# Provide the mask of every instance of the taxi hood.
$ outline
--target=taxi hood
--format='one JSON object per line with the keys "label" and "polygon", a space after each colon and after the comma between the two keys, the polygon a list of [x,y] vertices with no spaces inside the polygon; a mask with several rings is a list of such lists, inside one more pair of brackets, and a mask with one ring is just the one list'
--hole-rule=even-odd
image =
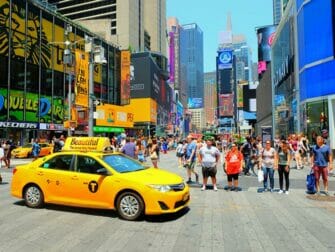
{"label": "taxi hood", "polygon": [[148,169],[125,173],[119,173],[123,176],[127,176],[127,179],[141,183],[150,184],[161,185],[165,185],[178,184],[183,182],[183,178],[176,174],[163,170],[155,168],[146,168]]}

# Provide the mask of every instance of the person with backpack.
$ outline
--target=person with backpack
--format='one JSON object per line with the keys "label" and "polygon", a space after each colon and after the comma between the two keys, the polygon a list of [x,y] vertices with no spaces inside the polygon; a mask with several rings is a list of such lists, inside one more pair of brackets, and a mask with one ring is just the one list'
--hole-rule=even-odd
{"label": "person with backpack", "polygon": [[[289,179],[290,167],[289,165],[291,160],[291,156],[288,144],[286,140],[282,140],[279,144],[279,146],[277,152],[276,165],[274,166],[278,167],[279,181],[279,183],[280,189],[278,193],[281,194],[285,192],[286,193],[284,194],[289,194]],[[285,191],[283,189],[283,181],[285,175]]]}
{"label": "person with backpack", "polygon": [[330,147],[324,143],[324,140],[322,136],[317,136],[316,141],[316,145],[312,148],[311,157],[311,164],[313,165],[313,169],[315,178],[316,188],[316,194],[320,196],[320,185],[319,181],[321,174],[322,176],[324,188],[324,192],[327,196],[329,195],[328,190],[328,172],[332,170],[333,168],[332,153]]}

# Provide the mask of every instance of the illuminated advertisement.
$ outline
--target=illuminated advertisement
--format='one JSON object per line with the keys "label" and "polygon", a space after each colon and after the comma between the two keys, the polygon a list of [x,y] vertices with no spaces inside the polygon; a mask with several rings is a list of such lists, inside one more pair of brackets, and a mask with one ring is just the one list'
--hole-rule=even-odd
{"label": "illuminated advertisement", "polygon": [[148,122],[157,123],[157,109],[158,105],[157,105],[156,101],[150,98],[141,98],[133,99],[133,97],[130,101],[130,104],[125,106],[128,110],[132,112],[134,116],[134,120],[132,120],[136,123],[141,122]]}
{"label": "illuminated advertisement", "polygon": [[217,65],[218,63],[218,69],[230,69],[232,68],[233,58],[233,51],[231,50],[223,50],[218,52],[218,56],[217,61],[218,59]]}
{"label": "illuminated advertisement", "polygon": [[271,61],[271,46],[273,42],[275,35],[276,26],[272,25],[270,26],[268,26],[257,29],[258,49],[258,62],[263,61],[267,62]]}
{"label": "illuminated advertisement", "polygon": [[121,105],[125,105],[130,103],[130,51],[121,51]]}
{"label": "illuminated advertisement", "polygon": [[96,126],[102,126],[119,127],[133,128],[134,118],[134,114],[126,107],[128,106],[120,106],[108,104],[104,104],[96,107],[96,112],[97,116],[96,121]]}
{"label": "illuminated advertisement", "polygon": [[88,55],[85,54],[78,50],[75,51],[76,61],[76,74],[75,95],[75,104],[80,106],[87,107],[88,107],[89,84],[88,81]]}
{"label": "illuminated advertisement", "polygon": [[233,107],[234,95],[232,94],[220,94],[219,97],[219,115],[220,117],[225,116],[233,116],[234,114],[234,105]]}
{"label": "illuminated advertisement", "polygon": [[[14,90],[10,90],[9,101],[7,94],[7,89],[3,88],[0,91],[0,121],[7,121],[7,109],[9,105],[9,116],[11,121],[20,121],[39,122],[39,115],[40,117],[40,122],[48,123],[52,122],[57,123],[62,123],[64,114],[63,99],[59,98],[52,98],[48,96],[42,97],[39,99],[38,95],[34,93],[23,93],[22,91]],[[25,121],[23,116],[24,110],[25,106]],[[53,114],[53,120],[51,119]]]}
{"label": "illuminated advertisement", "polygon": [[203,108],[203,99],[201,98],[188,98],[188,108],[191,109]]}
{"label": "illuminated advertisement", "polygon": [[244,107],[243,94],[243,85],[237,85],[236,89],[237,93],[237,106],[238,108],[242,108]]}
{"label": "illuminated advertisement", "polygon": [[170,72],[170,77],[169,79],[170,83],[174,83],[175,81],[175,45],[174,38],[175,40],[174,34],[173,32],[169,32],[170,41],[169,46],[169,52]]}

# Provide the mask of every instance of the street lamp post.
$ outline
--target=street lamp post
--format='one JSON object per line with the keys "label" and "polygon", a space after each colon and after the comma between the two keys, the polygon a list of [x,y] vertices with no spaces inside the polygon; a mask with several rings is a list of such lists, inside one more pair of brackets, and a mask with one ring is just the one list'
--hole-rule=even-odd
{"label": "street lamp post", "polygon": [[93,135],[94,137],[94,110],[96,99],[94,95],[94,64],[106,64],[107,62],[104,55],[104,49],[102,46],[96,45],[94,43],[94,37],[85,36],[85,52],[89,53],[89,85],[88,102],[89,100],[88,108],[89,112],[88,123],[88,136],[92,137]]}

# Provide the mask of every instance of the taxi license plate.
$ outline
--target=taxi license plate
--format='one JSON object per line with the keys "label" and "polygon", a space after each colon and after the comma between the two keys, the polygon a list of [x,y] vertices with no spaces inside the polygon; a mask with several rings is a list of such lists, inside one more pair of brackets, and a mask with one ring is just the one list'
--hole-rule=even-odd
{"label": "taxi license plate", "polygon": [[183,197],[183,201],[187,201],[189,198],[189,194],[187,192]]}

